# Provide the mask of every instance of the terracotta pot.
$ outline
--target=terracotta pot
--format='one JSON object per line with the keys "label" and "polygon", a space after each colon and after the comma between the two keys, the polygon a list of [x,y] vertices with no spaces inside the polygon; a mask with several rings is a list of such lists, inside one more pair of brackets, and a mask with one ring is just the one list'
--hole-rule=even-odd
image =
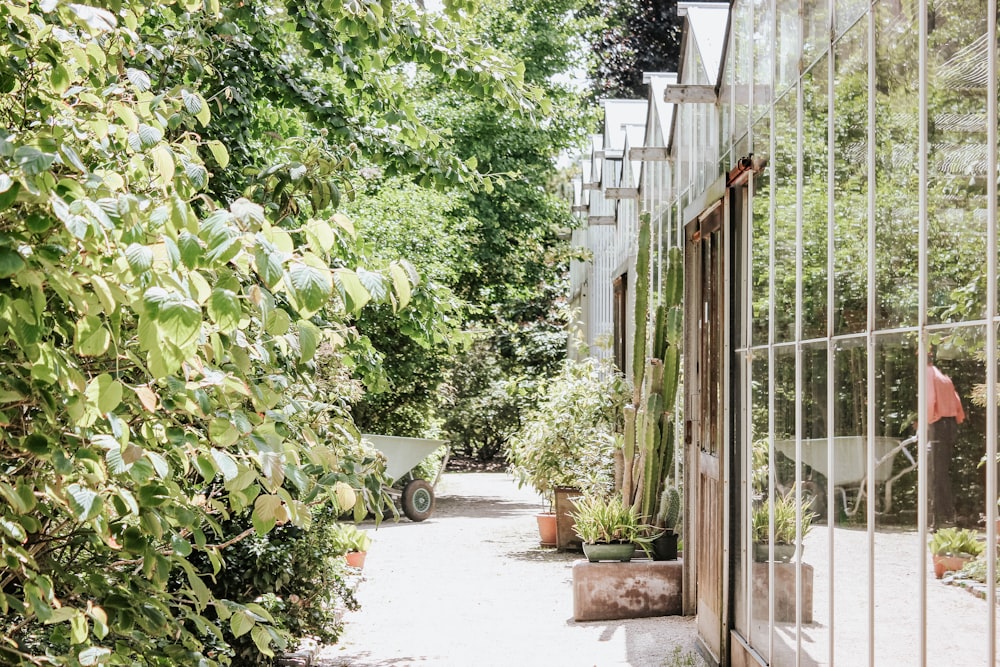
{"label": "terracotta pot", "polygon": [[557,521],[555,513],[541,513],[536,516],[539,532],[541,546],[546,547],[555,547],[557,544]]}
{"label": "terracotta pot", "polygon": [[363,569],[367,552],[363,551],[364,552],[350,552],[344,555],[348,565],[359,569]]}
{"label": "terracotta pot", "polygon": [[591,544],[583,543],[583,550],[585,554],[590,562],[598,562],[604,560],[610,560],[624,562],[629,562],[632,558],[635,552],[635,545],[632,543],[605,543]]}
{"label": "terracotta pot", "polygon": [[962,569],[963,566],[972,559],[968,557],[943,555],[934,555],[933,558],[935,578],[940,579],[943,577],[945,572],[950,571],[956,572]]}

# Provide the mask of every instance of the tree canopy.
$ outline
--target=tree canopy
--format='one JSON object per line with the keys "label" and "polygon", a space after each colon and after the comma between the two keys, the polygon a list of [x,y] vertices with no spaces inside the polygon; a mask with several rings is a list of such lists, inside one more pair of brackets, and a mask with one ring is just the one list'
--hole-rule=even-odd
{"label": "tree canopy", "polygon": [[531,119],[549,108],[541,90],[525,83],[525,66],[465,31],[473,4],[453,1],[433,15],[408,2],[251,0],[224,5],[213,0],[148,3],[119,0],[90,5],[54,0],[13,0],[0,6],[0,353],[5,372],[0,379],[0,610],[4,624],[0,660],[6,664],[218,665],[234,661],[233,641],[250,639],[259,656],[271,655],[290,639],[284,625],[255,596],[225,596],[217,583],[234,543],[284,527],[308,528],[324,505],[359,516],[384,510],[382,460],[360,446],[351,406],[361,390],[352,374],[376,358],[372,344],[355,325],[374,311],[424,346],[437,344],[457,330],[414,264],[374,246],[338,208],[354,194],[363,168],[421,183],[489,190],[495,183],[408,94],[415,78],[485,101],[515,119]]}

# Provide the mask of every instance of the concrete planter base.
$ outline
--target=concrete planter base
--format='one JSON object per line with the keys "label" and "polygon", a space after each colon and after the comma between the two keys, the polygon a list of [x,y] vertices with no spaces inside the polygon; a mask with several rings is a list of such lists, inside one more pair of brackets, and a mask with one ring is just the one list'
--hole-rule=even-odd
{"label": "concrete planter base", "polygon": [[594,563],[583,561],[576,563],[573,568],[573,589],[574,621],[612,620],[681,614],[681,585],[683,560],[659,561],[637,560],[625,563],[617,562]]}
{"label": "concrete planter base", "polygon": [[[796,619],[795,563],[776,563],[774,564],[775,580],[775,606],[774,621],[782,623],[794,623]],[[769,563],[753,563],[753,592],[752,611],[754,619],[768,619],[768,592],[770,584],[770,577]],[[802,623],[813,623],[813,566],[803,563],[802,568]]]}

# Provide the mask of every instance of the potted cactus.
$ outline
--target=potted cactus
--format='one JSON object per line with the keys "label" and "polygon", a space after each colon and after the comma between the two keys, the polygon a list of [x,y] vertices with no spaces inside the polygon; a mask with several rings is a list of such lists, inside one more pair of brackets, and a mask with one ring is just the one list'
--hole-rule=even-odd
{"label": "potted cactus", "polygon": [[653,560],[676,560],[678,553],[678,535],[676,529],[678,519],[680,515],[681,497],[679,491],[674,487],[666,487],[661,494],[658,513],[655,520],[654,527],[659,534],[651,540],[651,553]]}

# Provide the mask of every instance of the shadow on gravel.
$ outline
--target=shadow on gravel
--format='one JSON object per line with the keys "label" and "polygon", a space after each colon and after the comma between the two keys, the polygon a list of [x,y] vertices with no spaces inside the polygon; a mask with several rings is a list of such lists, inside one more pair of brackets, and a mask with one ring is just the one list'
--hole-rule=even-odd
{"label": "shadow on gravel", "polygon": [[582,558],[582,554],[574,552],[559,552],[554,549],[535,548],[524,551],[512,551],[505,554],[507,558],[528,562],[571,562]]}
{"label": "shadow on gravel", "polygon": [[439,664],[435,661],[424,657],[408,657],[373,659],[369,657],[371,653],[361,653],[348,656],[330,658],[326,657],[317,662],[313,663],[314,667],[390,667],[400,665]]}
{"label": "shadow on gravel", "polygon": [[480,496],[445,496],[437,498],[437,502],[434,516],[456,516],[476,518],[502,518],[529,513],[539,513],[542,507],[540,503],[533,503],[511,502],[498,497]]}

